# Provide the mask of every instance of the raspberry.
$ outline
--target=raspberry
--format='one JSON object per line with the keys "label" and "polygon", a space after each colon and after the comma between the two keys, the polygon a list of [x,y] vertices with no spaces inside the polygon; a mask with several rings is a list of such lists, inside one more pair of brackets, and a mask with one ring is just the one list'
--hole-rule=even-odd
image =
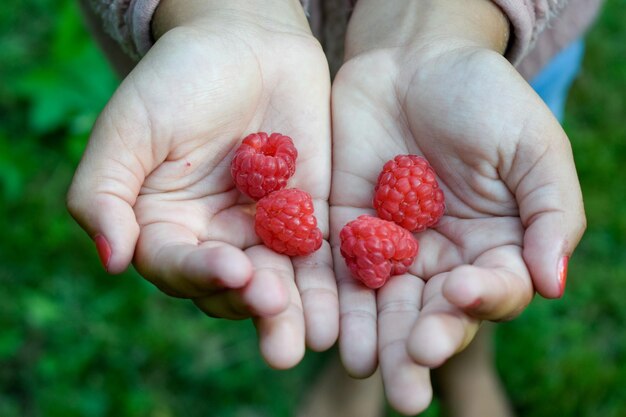
{"label": "raspberry", "polygon": [[392,221],[412,232],[418,232],[435,225],[443,215],[445,207],[443,191],[439,187],[434,171],[426,159],[415,155],[399,155],[387,162],[379,176],[375,190],[373,205],[381,219]]}
{"label": "raspberry", "polygon": [[341,246],[340,251],[353,275],[360,281],[370,288],[375,289],[383,286],[390,276],[405,273],[413,262],[418,253],[418,243],[410,232],[394,223],[367,215],[362,215],[344,226],[340,233]]}
{"label": "raspberry", "polygon": [[287,189],[274,192],[258,201],[255,219],[255,231],[266,246],[279,253],[291,256],[307,255],[320,248],[322,241],[322,233],[318,227],[314,212],[313,202],[310,194],[298,189]]}
{"label": "raspberry", "polygon": [[297,151],[290,137],[277,133],[273,133],[268,137],[267,133],[260,132],[248,135],[237,150],[231,164],[231,173],[237,188],[244,194],[255,200],[262,198],[272,192],[285,188],[288,179],[294,174],[296,166]]}

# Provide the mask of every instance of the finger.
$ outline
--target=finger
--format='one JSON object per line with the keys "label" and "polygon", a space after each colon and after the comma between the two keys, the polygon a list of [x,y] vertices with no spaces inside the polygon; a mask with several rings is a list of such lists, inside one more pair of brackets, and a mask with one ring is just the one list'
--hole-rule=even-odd
{"label": "finger", "polygon": [[209,317],[233,320],[241,320],[253,317],[253,315],[249,308],[243,302],[236,292],[232,290],[226,290],[210,296],[197,298],[193,299],[193,303],[203,312]]}
{"label": "finger", "polygon": [[[275,369],[283,370],[292,368],[300,362],[304,356],[305,351],[304,332],[304,322],[301,307],[291,303],[285,311],[273,317],[258,318],[254,319],[259,339],[261,354],[268,365]],[[293,296],[297,295],[297,289]]]}
{"label": "finger", "polygon": [[446,278],[446,274],[442,274],[432,278],[428,281],[424,290],[423,308],[410,334],[408,341],[408,353],[415,362],[424,366],[435,368],[441,365],[454,354],[464,349],[474,337],[479,327],[479,320],[473,318],[464,313],[461,309],[448,302],[443,296],[442,287]]}
{"label": "finger", "polygon": [[387,398],[393,408],[406,415],[412,415],[417,414],[426,409],[432,400],[432,390],[429,369],[415,363],[407,353],[407,339],[419,313],[424,285],[422,280],[414,276],[407,274],[391,278],[377,293],[378,310],[379,358],[381,371]]}
{"label": "finger", "polygon": [[339,313],[337,287],[332,266],[331,250],[328,242],[324,241],[321,248],[310,256],[293,258],[292,261],[294,266],[296,281],[303,307],[305,323],[307,346],[316,351],[322,351],[331,347],[337,339],[339,331]]}
{"label": "finger", "polygon": [[155,223],[143,227],[136,249],[135,265],[139,273],[169,295],[187,298],[197,298],[225,289],[243,288],[252,279],[253,265],[246,254],[234,246],[221,242],[207,242],[199,243],[194,233],[182,226],[169,223]]}
{"label": "finger", "polygon": [[222,318],[236,320],[253,317],[268,317],[278,314],[287,308],[289,301],[288,290],[285,285],[285,280],[280,276],[286,273],[276,269],[261,268],[255,270],[252,278],[246,286],[240,289],[220,291],[212,295],[193,299],[196,306],[211,317]]}
{"label": "finger", "polygon": [[209,316],[236,320],[252,317],[270,317],[281,313],[288,307],[290,299],[289,292],[293,279],[293,269],[287,258],[277,254],[263,246],[255,246],[247,250],[245,254],[251,261],[254,272],[249,282],[244,286],[237,289],[220,291],[211,295],[194,299],[195,305]]}
{"label": "finger", "polygon": [[485,320],[496,321],[509,320],[519,315],[532,299],[534,291],[530,276],[521,256],[521,250],[517,245],[498,248],[485,253],[475,260],[474,265],[466,265],[453,269],[449,274],[443,286],[442,292],[447,301],[460,308],[473,317]]}
{"label": "finger", "polygon": [[583,234],[586,224],[581,192],[568,139],[556,120],[550,114],[543,123],[535,122],[522,136],[517,154],[527,157],[516,157],[512,172],[507,181],[514,191],[520,207],[520,216],[525,227],[523,256],[529,268],[536,290],[546,298],[558,298],[564,294],[568,260]]}
{"label": "finger", "polygon": [[[86,150],[75,174],[67,196],[67,206],[70,213],[86,232],[94,239],[102,262],[106,270],[111,273],[119,273],[125,270],[131,262],[139,233],[139,229],[133,209],[138,193],[152,162],[143,158],[147,155],[152,159],[153,153],[148,140],[151,135],[143,116],[132,117],[127,114],[120,115],[119,100],[112,100],[99,117],[94,127]],[[118,96],[128,100],[123,108],[142,108],[141,104],[122,91]]]}
{"label": "finger", "polygon": [[333,207],[331,211],[331,221],[333,256],[339,299],[339,315],[340,321],[339,346],[340,356],[345,369],[352,377],[363,378],[370,376],[377,368],[377,327],[376,296],[375,292],[356,281],[351,275],[340,252],[340,245],[338,241],[339,230],[350,220],[357,218],[361,211],[347,208]]}
{"label": "finger", "polygon": [[[305,351],[305,325],[301,299],[294,281],[294,274],[290,258],[276,254],[264,246],[256,246],[246,251],[253,261],[257,270],[266,270],[275,274],[280,280],[287,293],[288,301],[286,308],[276,315],[255,318],[254,320],[258,335],[261,354],[267,363],[275,369],[289,369],[301,361]],[[253,297],[262,297],[263,288],[258,288],[258,292],[252,291],[248,294],[242,294],[243,298],[252,303]]]}
{"label": "finger", "polygon": [[[338,280],[340,323],[339,346],[340,356],[346,370],[353,378],[364,378],[370,376],[377,368],[377,320],[375,292],[359,283],[350,276],[345,265],[335,267]],[[334,258],[341,258],[335,264],[341,264],[343,260],[337,249]]]}

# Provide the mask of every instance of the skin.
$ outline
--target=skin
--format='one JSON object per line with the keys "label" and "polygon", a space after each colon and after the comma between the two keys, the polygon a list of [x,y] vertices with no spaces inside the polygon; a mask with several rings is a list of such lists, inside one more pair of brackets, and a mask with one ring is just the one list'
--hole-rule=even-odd
{"label": "skin", "polygon": [[291,258],[273,252],[262,245],[254,232],[254,204],[235,189],[228,169],[234,152],[244,135],[259,131],[289,133],[299,152],[297,171],[288,186],[300,188],[312,194],[320,229],[328,236],[328,198],[330,186],[330,79],[323,51],[312,35],[298,1],[232,2],[163,0],[152,23],[157,43],[126,77],[98,119],[68,194],[68,206],[72,215],[91,236],[103,235],[112,250],[106,269],[111,273],[123,272],[132,261],[138,272],[168,295],[191,299],[208,316],[232,319],[253,318],[258,331],[261,354],[272,367],[283,369],[296,365],[304,355],[305,343],[314,350],[328,349],[336,340],[338,331],[337,294],[328,241],[312,256]]}
{"label": "skin", "polygon": [[[551,112],[502,55],[507,43],[508,23],[499,9],[487,0],[406,1],[381,4],[375,0],[359,0],[347,31],[346,60],[336,77],[332,92],[333,134],[333,163],[331,203],[331,235],[340,300],[340,351],[345,368],[355,377],[366,377],[380,367],[388,400],[397,411],[412,415],[424,410],[433,398],[429,372],[466,347],[476,333],[482,320],[508,320],[519,314],[531,301],[535,289],[547,298],[561,297],[563,289],[559,279],[559,261],[573,251],[585,228],[582,199],[568,139]],[[382,165],[397,154],[423,154],[433,166],[446,197],[446,213],[436,228],[417,234],[421,250],[409,273],[394,277],[377,293],[353,282],[340,256],[338,234],[343,224],[363,213],[370,213],[374,186]]]}

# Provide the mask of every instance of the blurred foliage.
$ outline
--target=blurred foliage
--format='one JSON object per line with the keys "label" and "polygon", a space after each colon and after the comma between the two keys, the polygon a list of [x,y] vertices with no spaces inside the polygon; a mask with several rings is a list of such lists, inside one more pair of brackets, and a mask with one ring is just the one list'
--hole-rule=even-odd
{"label": "blurred foliage", "polygon": [[[115,278],[102,273],[92,242],[68,216],[63,205],[65,191],[84,148],[91,125],[119,82],[85,31],[74,0],[25,0],[0,4],[0,176],[0,413],[1,417],[28,416],[190,416],[251,417],[292,415],[305,387],[324,360],[324,355],[312,354],[294,370],[280,373],[269,369],[259,357],[254,330],[250,322],[229,322],[207,319],[187,302],[165,297],[131,271]],[[537,300],[519,319],[500,327],[497,338],[498,365],[520,416],[626,416],[626,366],[626,333],[621,329],[626,321],[623,290],[626,277],[626,173],[620,169],[626,157],[626,42],[626,0],[610,0],[597,26],[590,35],[584,69],[573,89],[564,126],[571,138],[586,200],[589,229],[571,263],[567,295],[560,301]],[[426,415],[438,415],[436,402]]]}

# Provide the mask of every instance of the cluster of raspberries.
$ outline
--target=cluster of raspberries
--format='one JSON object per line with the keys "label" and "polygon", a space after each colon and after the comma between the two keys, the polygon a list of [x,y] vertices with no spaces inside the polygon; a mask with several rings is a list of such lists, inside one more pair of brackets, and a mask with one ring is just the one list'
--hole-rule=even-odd
{"label": "cluster of raspberries", "polygon": [[[443,214],[445,208],[443,191],[439,188],[434,170],[424,158],[414,155],[400,155],[385,164],[375,187],[373,205],[379,217],[363,215],[345,225],[340,233],[341,253],[354,277],[370,288],[380,288],[391,276],[405,273],[418,255],[418,243],[412,233],[422,231],[435,225]],[[288,179],[295,173],[297,152],[292,140],[287,136],[277,133],[268,134],[260,132],[248,135],[237,150],[231,164],[231,173],[236,187],[244,194],[257,201],[255,220],[255,231],[266,246],[279,253],[291,256],[309,255],[321,247],[322,233],[317,226],[312,199],[308,193],[295,188],[285,189]]]}
{"label": "cluster of raspberries", "polygon": [[317,226],[311,194],[295,188],[285,189],[288,179],[295,173],[296,167],[297,151],[291,138],[278,133],[269,134],[262,132],[247,135],[237,150],[231,163],[231,175],[239,191],[257,201],[255,220],[255,231],[265,245],[276,252],[290,256],[308,255],[321,247],[322,241],[322,232]]}
{"label": "cluster of raspberries", "polygon": [[442,216],[445,208],[444,195],[437,182],[435,173],[426,159],[415,155],[399,155],[385,164],[378,178],[374,193],[373,206],[380,218],[363,215],[345,225],[340,233],[341,253],[354,277],[370,288],[374,289],[382,287],[391,276],[405,273],[416,258],[419,245],[412,233],[422,231],[435,225]]}

